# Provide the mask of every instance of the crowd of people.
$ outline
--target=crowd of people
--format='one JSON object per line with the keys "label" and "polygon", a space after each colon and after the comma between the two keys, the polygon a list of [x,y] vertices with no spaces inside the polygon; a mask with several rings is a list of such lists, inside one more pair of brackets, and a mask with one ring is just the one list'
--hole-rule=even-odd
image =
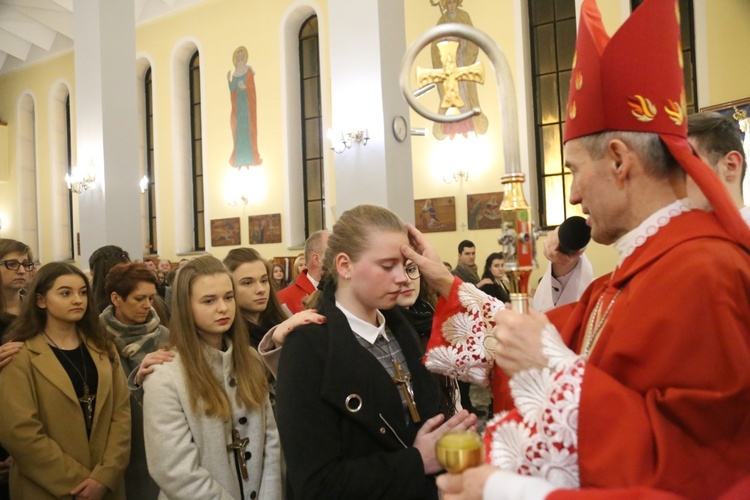
{"label": "crowd of people", "polygon": [[[0,428],[2,497],[101,499],[439,498],[455,499],[556,498],[744,498],[750,492],[750,235],[739,188],[747,166],[738,131],[729,119],[713,113],[681,117],[679,105],[665,98],[667,113],[641,121],[638,109],[595,106],[603,94],[612,102],[626,102],[635,85],[655,95],[679,96],[678,29],[672,1],[647,0],[611,41],[605,34],[594,0],[582,1],[576,70],[588,76],[572,88],[565,133],[566,165],[572,173],[570,201],[583,207],[595,242],[614,246],[621,258],[613,272],[593,280],[583,271],[584,251],[561,253],[554,230],[546,239],[544,253],[550,262],[538,311],[522,314],[507,307],[511,292],[502,253],[489,253],[480,275],[474,242],[461,240],[452,273],[425,235],[386,208],[363,204],[343,212],[331,229],[311,234],[287,284],[284,272],[252,248],[233,248],[222,261],[208,254],[174,265],[167,260],[135,262],[120,248],[110,244],[91,254],[91,279],[75,265],[55,261],[39,266],[27,244],[0,238]],[[448,431],[484,430],[485,465],[445,475],[434,451],[437,440]],[[604,87],[598,72],[632,75],[630,58],[645,58],[635,82],[623,76]],[[481,414],[475,389],[484,390],[486,415]]]}

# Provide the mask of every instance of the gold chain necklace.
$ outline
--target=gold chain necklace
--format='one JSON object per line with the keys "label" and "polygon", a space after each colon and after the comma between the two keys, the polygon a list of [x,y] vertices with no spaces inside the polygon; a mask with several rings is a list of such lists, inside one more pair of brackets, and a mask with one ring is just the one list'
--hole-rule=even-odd
{"label": "gold chain necklace", "polygon": [[595,344],[606,322],[616,300],[622,291],[622,289],[619,289],[612,298],[603,314],[600,315],[603,303],[605,292],[602,292],[588,321],[584,338],[583,347],[581,354],[587,360],[589,355]]}

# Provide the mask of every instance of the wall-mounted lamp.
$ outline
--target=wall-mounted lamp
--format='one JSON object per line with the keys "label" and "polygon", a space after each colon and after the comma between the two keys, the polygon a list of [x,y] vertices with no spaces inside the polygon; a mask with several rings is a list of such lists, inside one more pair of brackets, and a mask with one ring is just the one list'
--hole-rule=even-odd
{"label": "wall-mounted lamp", "polygon": [[148,176],[145,175],[140,179],[139,184],[141,194],[144,194],[148,188],[149,184],[149,180]]}
{"label": "wall-mounted lamp", "polygon": [[460,167],[456,167],[451,169],[446,170],[443,174],[443,181],[449,184],[459,182],[461,179],[465,182],[469,180],[469,171]]}
{"label": "wall-mounted lamp", "polygon": [[225,197],[228,204],[232,206],[245,205],[261,202],[268,190],[268,182],[262,168],[258,166],[247,166],[243,167],[232,167],[225,181]]}
{"label": "wall-mounted lamp", "polygon": [[96,175],[96,171],[94,162],[92,159],[88,169],[85,170],[80,167],[74,165],[71,169],[71,173],[65,174],[65,179],[68,189],[77,194],[79,194],[87,190],[95,185]]}
{"label": "wall-mounted lamp", "polygon": [[369,139],[368,129],[348,132],[341,132],[340,138],[337,138],[335,133],[330,128],[328,131],[328,138],[331,144],[331,148],[335,153],[340,154],[352,147],[354,143],[360,143],[365,147]]}

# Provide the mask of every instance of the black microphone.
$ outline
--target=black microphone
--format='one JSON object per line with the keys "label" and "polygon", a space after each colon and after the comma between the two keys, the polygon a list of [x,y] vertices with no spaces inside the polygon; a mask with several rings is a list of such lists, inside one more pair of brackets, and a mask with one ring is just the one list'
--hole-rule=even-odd
{"label": "black microphone", "polygon": [[564,254],[569,255],[585,247],[589,242],[591,238],[591,229],[586,223],[586,219],[579,216],[571,216],[562,223],[559,227],[558,234],[559,242],[558,251]]}

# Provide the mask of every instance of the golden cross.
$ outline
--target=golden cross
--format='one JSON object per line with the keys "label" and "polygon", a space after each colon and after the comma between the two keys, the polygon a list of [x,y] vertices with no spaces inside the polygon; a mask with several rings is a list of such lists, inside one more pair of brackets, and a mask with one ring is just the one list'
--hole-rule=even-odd
{"label": "golden cross", "polygon": [[240,467],[242,478],[247,481],[249,477],[246,464],[245,454],[246,448],[249,443],[249,439],[247,437],[240,439],[239,431],[236,429],[232,429],[232,442],[227,447],[227,451],[234,451],[235,457]]}
{"label": "golden cross", "polygon": [[412,419],[414,423],[420,423],[420,417],[414,399],[413,389],[411,383],[411,377],[410,373],[404,371],[398,361],[393,360],[393,366],[396,375],[393,377],[393,381],[398,385],[406,401]]}
{"label": "golden cross", "polygon": [[457,54],[459,41],[445,40],[437,44],[441,60],[442,68],[428,69],[417,67],[417,83],[420,88],[432,83],[442,83],[444,93],[440,107],[446,109],[446,115],[452,115],[459,114],[464,102],[460,95],[458,82],[463,81],[469,81],[484,84],[484,68],[480,61],[464,67],[458,67]]}

